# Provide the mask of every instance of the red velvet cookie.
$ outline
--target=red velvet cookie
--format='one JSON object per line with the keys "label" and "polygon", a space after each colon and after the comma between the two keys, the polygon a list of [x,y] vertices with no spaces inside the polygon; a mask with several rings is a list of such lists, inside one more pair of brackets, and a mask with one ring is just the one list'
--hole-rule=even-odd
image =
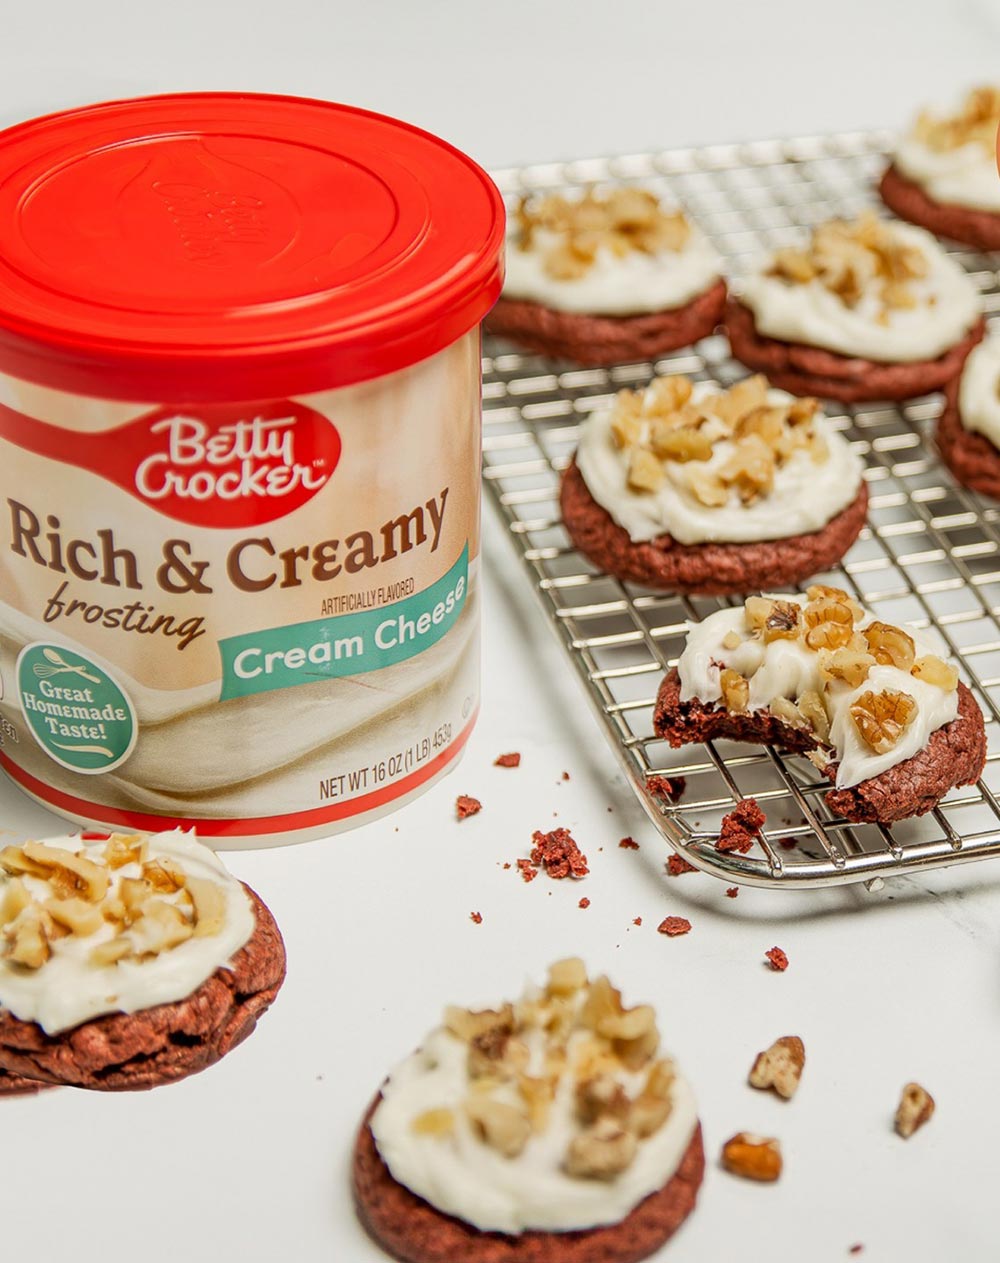
{"label": "red velvet cookie", "polygon": [[135,1012],[104,1015],[52,1036],[35,1023],[22,1021],[0,1008],[0,1072],[43,1082],[108,1091],[146,1089],[172,1083],[210,1066],[252,1034],[258,1019],[272,1003],[285,976],[285,953],[282,938],[271,914],[254,892],[245,887],[257,921],[251,938],[235,955],[231,968],[220,968],[186,999]]}
{"label": "red velvet cookie", "polygon": [[941,389],[959,374],[966,357],[985,334],[985,320],[981,317],[963,338],[935,359],[888,363],[841,355],[819,347],[772,338],[758,333],[752,310],[731,298],[726,307],[725,325],[734,356],[750,368],[766,373],[773,385],[799,395],[816,395],[849,403],[870,400],[903,400]]}
{"label": "red velvet cookie", "polygon": [[676,309],[650,313],[616,316],[561,311],[530,301],[502,296],[487,318],[485,327],[489,332],[509,338],[531,352],[573,360],[586,366],[601,366],[652,358],[692,344],[713,333],[722,320],[727,294],[725,282],[720,279],[703,293]]}
{"label": "red velvet cookie", "polygon": [[[957,718],[932,733],[926,746],[916,755],[850,788],[829,790],[824,796],[831,811],[850,821],[888,824],[923,814],[933,809],[952,788],[976,782],[985,765],[986,741],[982,713],[968,687],[959,682]],[[777,746],[792,752],[806,754],[822,747],[810,730],[789,725],[767,711],[735,713],[713,703],[705,704],[698,700],[680,701],[680,678],[675,668],[665,677],[659,689],[653,721],[655,731],[673,747],[719,739]],[[837,763],[832,761],[822,770],[832,783],[836,779]]]}
{"label": "red velvet cookie", "polygon": [[366,1114],[355,1143],[352,1178],[356,1210],[367,1231],[390,1255],[404,1263],[455,1263],[456,1259],[474,1263],[636,1263],[652,1254],[672,1236],[694,1208],[705,1165],[700,1125],[696,1130],[675,1174],[663,1188],[647,1197],[619,1224],[579,1231],[555,1232],[528,1231],[515,1236],[480,1231],[461,1220],[442,1213],[395,1181],[379,1154],[368,1123],[378,1103],[378,1097]]}
{"label": "red velvet cookie", "polygon": [[34,1094],[53,1085],[30,1079],[0,1069],[0,1097],[9,1096],[29,1095]]}
{"label": "red velvet cookie", "polygon": [[936,201],[917,183],[904,176],[894,165],[889,165],[879,182],[879,192],[886,205],[898,216],[927,229],[937,235],[984,250],[1000,250],[1000,214],[986,210]]}
{"label": "red velvet cookie", "polygon": [[865,522],[868,502],[867,486],[863,481],[854,500],[823,527],[812,534],[748,543],[711,542],[689,545],[680,544],[667,535],[637,543],[592,496],[574,460],[564,472],[559,495],[563,520],[573,544],[599,568],[624,580],[663,590],[710,595],[736,594],[785,587],[837,566],[857,538]]}
{"label": "red velvet cookie", "polygon": [[942,459],[960,483],[987,496],[1000,499],[1000,451],[984,434],[966,429],[962,422],[959,406],[960,377],[946,387],[944,408],[937,424],[936,440]]}

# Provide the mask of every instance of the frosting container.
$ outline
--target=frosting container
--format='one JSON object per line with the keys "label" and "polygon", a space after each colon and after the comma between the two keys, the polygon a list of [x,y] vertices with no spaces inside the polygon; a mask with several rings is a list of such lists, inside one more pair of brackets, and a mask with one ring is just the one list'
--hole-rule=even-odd
{"label": "frosting container", "polygon": [[0,132],[0,624],[0,763],[27,793],[75,821],[155,831],[192,823],[213,846],[259,845],[329,834],[393,808],[444,771],[460,752],[478,712],[480,383],[479,323],[502,288],[503,204],[485,173],[451,146],[404,123],[344,106],[287,97],[207,93],[115,102],[50,116]]}

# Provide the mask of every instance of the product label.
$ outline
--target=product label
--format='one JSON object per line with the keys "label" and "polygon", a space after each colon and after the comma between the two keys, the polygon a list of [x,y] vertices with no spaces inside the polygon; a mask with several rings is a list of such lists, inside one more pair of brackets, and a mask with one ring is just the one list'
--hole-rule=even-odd
{"label": "product label", "polygon": [[466,734],[478,700],[479,404],[478,335],[475,331],[443,353],[410,369],[361,386],[278,400],[175,407],[84,399],[0,376],[0,678],[17,683],[0,700],[0,763],[28,788],[65,810],[112,823],[154,828],[163,820],[193,820],[207,836],[256,836],[335,826],[416,787],[444,765]]}

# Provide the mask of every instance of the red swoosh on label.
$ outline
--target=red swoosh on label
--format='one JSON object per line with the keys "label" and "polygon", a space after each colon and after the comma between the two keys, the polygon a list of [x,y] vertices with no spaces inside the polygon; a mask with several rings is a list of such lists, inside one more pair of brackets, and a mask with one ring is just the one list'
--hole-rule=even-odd
{"label": "red swoosh on label", "polygon": [[24,450],[100,476],[160,513],[190,525],[232,529],[257,525],[282,517],[305,504],[326,484],[339,462],[343,445],[337,427],[324,415],[295,401],[279,400],[260,403],[185,405],[153,410],[121,426],[95,434],[63,429],[0,404],[0,437]]}

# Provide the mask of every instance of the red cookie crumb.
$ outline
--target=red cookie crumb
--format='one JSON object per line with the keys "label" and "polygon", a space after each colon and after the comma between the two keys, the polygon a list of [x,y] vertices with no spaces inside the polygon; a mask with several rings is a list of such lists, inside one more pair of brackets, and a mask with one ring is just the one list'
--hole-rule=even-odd
{"label": "red cookie crumb", "polygon": [[586,856],[581,853],[575,841],[566,828],[560,827],[548,833],[535,831],[532,836],[533,845],[530,855],[531,863],[537,868],[544,867],[548,877],[559,880],[568,877],[581,878],[589,872]]}
{"label": "red cookie crumb", "polygon": [[458,820],[463,820],[471,816],[479,813],[482,809],[482,803],[477,799],[467,795],[460,795],[456,800],[456,811]]}
{"label": "red cookie crumb", "polygon": [[504,862],[502,866],[503,870],[509,870],[512,866],[510,862]]}
{"label": "red cookie crumb", "polygon": [[747,852],[758,837],[767,818],[753,797],[741,800],[733,810],[722,818],[719,838],[716,843],[716,849],[723,852],[732,851]]}
{"label": "red cookie crumb", "polygon": [[786,970],[789,962],[786,954],[781,948],[776,946],[766,952],[765,956],[773,970],[778,972],[782,972]]}
{"label": "red cookie crumb", "polygon": [[686,788],[686,779],[682,776],[673,777],[664,775],[654,775],[647,778],[647,786],[648,792],[667,801],[674,803],[680,799]]}
{"label": "red cookie crumb", "polygon": [[518,859],[516,863],[522,877],[526,883],[533,881],[538,874],[537,870],[528,859]]}
{"label": "red cookie crumb", "polygon": [[470,912],[470,918],[473,923],[477,925],[481,924],[483,920],[482,914],[477,911]]}
{"label": "red cookie crumb", "polygon": [[672,937],[683,935],[689,933],[692,927],[691,923],[688,919],[678,916],[668,916],[657,927],[658,932],[667,936]]}
{"label": "red cookie crumb", "polygon": [[584,897],[580,899],[578,906],[579,908],[584,909],[589,908],[591,902],[589,898]]}
{"label": "red cookie crumb", "polygon": [[520,765],[521,757],[520,753],[516,752],[501,754],[494,761],[494,766],[509,768],[515,768]]}
{"label": "red cookie crumb", "polygon": [[642,919],[641,915],[634,918],[632,923],[634,926],[641,927],[642,923]]}
{"label": "red cookie crumb", "polygon": [[856,1243],[849,1247],[848,1253],[852,1255],[858,1255],[863,1251],[864,1247],[862,1243]]}
{"label": "red cookie crumb", "polygon": [[621,839],[618,844],[621,849],[637,850],[640,849],[638,843],[631,837],[629,836]]}
{"label": "red cookie crumb", "polygon": [[787,850],[794,849],[797,845],[797,839],[794,837],[785,837],[778,839],[779,846]]}
{"label": "red cookie crumb", "polygon": [[685,873],[698,871],[697,868],[680,855],[676,854],[672,854],[668,859],[666,866],[666,870],[671,877],[677,877]]}
{"label": "red cookie crumb", "polygon": [[561,779],[564,781],[570,781],[570,775],[568,771],[563,771]]}
{"label": "red cookie crumb", "polygon": [[739,887],[731,887],[726,889],[726,896],[729,898],[734,899],[738,897],[739,891]]}

